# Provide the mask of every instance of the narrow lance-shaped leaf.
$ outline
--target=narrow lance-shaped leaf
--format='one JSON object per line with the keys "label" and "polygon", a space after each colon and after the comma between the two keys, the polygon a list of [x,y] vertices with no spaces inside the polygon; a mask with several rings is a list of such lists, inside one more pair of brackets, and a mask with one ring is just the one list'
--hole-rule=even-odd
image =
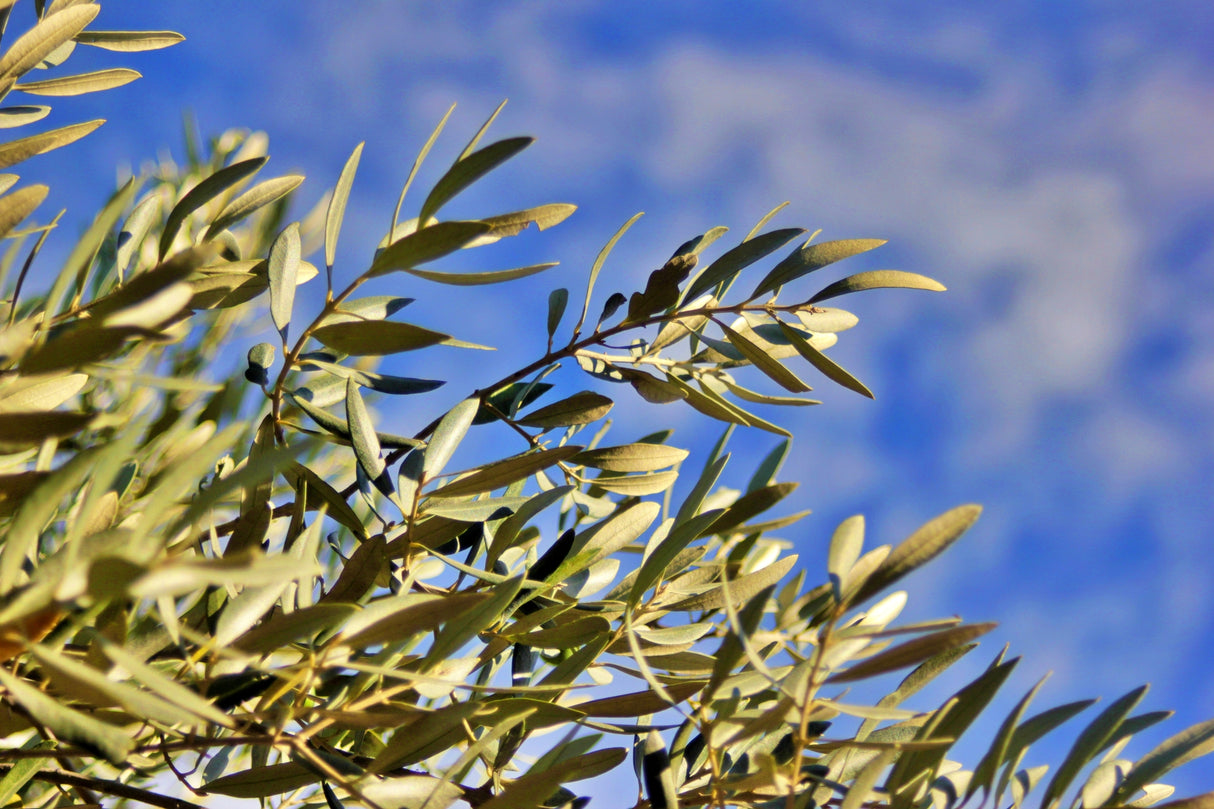
{"label": "narrow lance-shaped leaf", "polygon": [[356,321],[335,323],[318,328],[311,334],[322,344],[346,354],[358,356],[380,356],[424,348],[449,341],[451,336],[408,323],[392,321]]}
{"label": "narrow lance-shaped leaf", "polygon": [[1148,686],[1144,685],[1130,691],[1112,703],[1081,732],[1064,760],[1048,784],[1042,799],[1043,809],[1052,809],[1060,800],[1063,793],[1085,765],[1108,745],[1121,724],[1146,693]]}
{"label": "narrow lance-shaped leaf", "polygon": [[222,231],[246,218],[259,209],[280,199],[288,194],[301,184],[305,178],[301,175],[286,175],[286,176],[269,179],[257,184],[230,202],[208,228],[204,238],[211,239]]}
{"label": "narrow lance-shaped leaf", "polygon": [[86,136],[104,123],[103,118],[67,126],[39,134],[0,144],[0,169],[7,169],[33,156],[43,154],[74,142]]}
{"label": "narrow lance-shaped leaf", "polygon": [[684,611],[718,609],[726,605],[726,595],[722,591],[726,585],[729,589],[728,597],[732,603],[740,603],[748,600],[764,588],[780,580],[796,563],[798,556],[794,554],[783,558],[759,570],[730,581],[704,593],[667,605],[667,609]]}
{"label": "narrow lance-shaped leaf", "polygon": [[781,321],[777,320],[781,331],[798,353],[828,378],[844,387],[854,391],[869,398],[875,398],[870,389],[809,342],[796,330]]}
{"label": "narrow lance-shaped leaf", "polygon": [[403,186],[393,213],[392,224],[389,230],[389,240],[396,229],[404,199],[421,166],[441,133],[455,108],[453,103],[440,120],[417,155],[413,162],[408,176]]}
{"label": "narrow lance-shaped leaf", "polygon": [[788,228],[773,231],[748,238],[716,259],[692,282],[684,296],[684,300],[690,301],[721,283],[732,279],[743,269],[773,252],[805,232],[803,228]]}
{"label": "narrow lance-shaped leaf", "polygon": [[75,96],[120,87],[142,77],[138,71],[124,68],[113,68],[81,74],[23,83],[15,85],[13,89],[32,95],[59,97]]}
{"label": "narrow lance-shaped leaf", "polygon": [[583,391],[562,400],[540,408],[518,419],[519,424],[546,429],[591,423],[606,415],[612,408],[614,404],[611,399],[591,391]]}
{"label": "narrow lance-shaped leaf", "polygon": [[82,31],[74,37],[76,42],[106,50],[122,52],[135,52],[162,49],[184,41],[185,37],[177,32],[169,31]]}
{"label": "narrow lance-shaped leaf", "polygon": [[524,149],[535,140],[530,137],[517,137],[498,141],[460,158],[436,183],[423,204],[419,216],[419,222],[424,224],[444,205],[451,199],[474,182]]}
{"label": "narrow lance-shaped leaf", "polygon": [[777,289],[785,284],[837,261],[868,251],[885,244],[885,240],[877,239],[851,239],[808,244],[794,252],[775,266],[759,283],[749,297],[754,298]]}
{"label": "narrow lance-shaped leaf", "polygon": [[491,491],[525,479],[538,472],[575,455],[582,450],[582,446],[570,445],[515,456],[485,465],[468,475],[431,492],[430,497],[464,497]]}
{"label": "narrow lance-shaped leaf", "polygon": [[794,393],[809,391],[811,388],[762,348],[745,337],[722,323],[717,323],[730,343],[736,348],[757,368],[782,387]]}
{"label": "narrow lance-shaped leaf", "polygon": [[990,796],[999,767],[1007,758],[1015,728],[1020,722],[1029,704],[1048,677],[1048,673],[1026,693],[1004,720],[996,734],[991,746],[973,771],[973,776],[966,790],[965,799],[967,800],[981,788],[985,795]]}
{"label": "narrow lance-shaped leaf", "polygon": [[[573,331],[575,336],[579,334],[587,316],[592,294],[598,275],[608,256],[615,245],[624,234],[644,213],[636,213],[620,227],[597,255],[590,270],[582,313]],[[620,296],[621,303],[627,300]],[[603,320],[610,315],[604,314]]]}
{"label": "narrow lance-shaped leaf", "polygon": [[369,479],[377,482],[387,466],[381,457],[380,445],[372,422],[354,379],[348,377],[346,385],[346,401],[347,417],[354,450],[357,460]]}
{"label": "narrow lance-shaped leaf", "polygon": [[875,288],[898,288],[919,289],[931,291],[945,291],[946,287],[935,280],[919,274],[894,270],[876,270],[852,275],[831,284],[817,293],[807,303],[812,304],[848,293]]}
{"label": "narrow lance-shaped leaf", "polygon": [[983,623],[957,627],[917,638],[879,653],[827,678],[828,683],[851,682],[869,678],[890,671],[915,665],[952,649],[968,643],[995,628],[996,623]]}
{"label": "narrow lance-shaped leaf", "polygon": [[332,269],[335,262],[337,244],[346,208],[365,142],[360,142],[354,149],[344,165],[330,199],[326,214],[324,241],[325,262],[329,289],[332,289]]}
{"label": "narrow lance-shaped leaf", "polygon": [[1210,751],[1210,743],[1214,738],[1214,720],[1208,720],[1192,726],[1161,743],[1137,761],[1117,789],[1113,797],[1115,802],[1120,803],[1130,798],[1140,789],[1155,781],[1176,767]]}
{"label": "narrow lance-shaped leaf", "polygon": [[[49,114],[51,107],[44,105],[17,105],[19,106],[0,107],[0,129],[21,127],[41,120]],[[7,187],[0,189],[0,191],[7,190]],[[16,181],[15,176],[10,183]]]}
{"label": "narrow lance-shaped leaf", "polygon": [[291,223],[277,237],[271,247],[268,262],[268,276],[272,318],[285,344],[293,307],[293,303],[301,257],[301,243],[298,223]]}
{"label": "narrow lance-shaped leaf", "polygon": [[547,326],[548,344],[550,348],[553,338],[558,328],[568,302],[568,290],[564,287],[553,290],[549,295],[548,301]]}
{"label": "narrow lance-shaped leaf", "polygon": [[407,268],[405,271],[417,277],[437,283],[455,286],[480,286],[500,283],[534,275],[556,266],[557,262],[549,262],[504,270],[469,273],[453,273]]}
{"label": "narrow lance-shaped leaf", "polygon": [[482,243],[490,239],[495,241],[501,238],[516,235],[533,223],[542,231],[562,222],[576,210],[576,205],[565,203],[552,203],[501,215],[486,217],[480,219],[492,228],[480,241]]}
{"label": "narrow lance-shaped leaf", "polygon": [[453,253],[462,248],[489,230],[489,226],[480,221],[450,221],[434,223],[403,237],[383,249],[373,261],[367,272],[367,277],[377,277],[395,270],[406,270]]}
{"label": "narrow lance-shaped leaf", "polygon": [[479,408],[479,399],[469,398],[459,403],[444,415],[436,427],[426,448],[422,470],[422,481],[431,480],[441,472],[466,434]]}
{"label": "narrow lance-shaped leaf", "polygon": [[955,508],[929,521],[894,549],[880,566],[865,582],[855,596],[853,603],[859,604],[890,586],[907,574],[930,561],[959,538],[978,518],[982,511],[981,506],[971,504]]}
{"label": "narrow lance-shaped leaf", "polygon": [[573,458],[572,462],[585,466],[612,472],[648,472],[672,466],[684,460],[688,454],[687,450],[663,444],[636,443],[610,447],[604,447],[584,451]]}
{"label": "narrow lance-shaped leaf", "polygon": [[168,253],[177,235],[185,221],[189,216],[216,197],[258,171],[269,158],[257,157],[239,162],[219,170],[201,182],[182,197],[169,213],[159,244],[159,255],[162,260]]}
{"label": "narrow lance-shaped leaf", "polygon": [[33,185],[18,190],[0,199],[0,238],[7,236],[9,232],[33,212],[45,198],[49,190],[48,186],[42,185]]}
{"label": "narrow lance-shaped leaf", "polygon": [[855,515],[844,520],[836,529],[829,544],[827,567],[832,586],[835,590],[836,600],[841,602],[843,595],[847,588],[848,575],[861,553],[864,539],[865,523],[862,515]]}
{"label": "narrow lance-shaped leaf", "polygon": [[560,762],[539,772],[529,772],[508,785],[503,792],[480,805],[480,809],[534,809],[555,793],[559,784],[590,778],[614,769],[628,756],[624,748],[607,748],[586,753]]}

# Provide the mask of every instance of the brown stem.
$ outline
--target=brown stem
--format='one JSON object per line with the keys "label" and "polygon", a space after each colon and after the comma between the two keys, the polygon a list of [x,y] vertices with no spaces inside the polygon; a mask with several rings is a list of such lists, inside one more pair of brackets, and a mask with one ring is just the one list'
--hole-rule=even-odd
{"label": "brown stem", "polygon": [[[94,778],[56,770],[39,770],[33,774],[32,779],[60,786],[70,787],[83,792],[90,791],[141,802],[148,805],[170,809],[198,809],[199,805],[185,800],[165,796],[113,780]],[[12,767],[0,768],[0,775],[7,775]]]}

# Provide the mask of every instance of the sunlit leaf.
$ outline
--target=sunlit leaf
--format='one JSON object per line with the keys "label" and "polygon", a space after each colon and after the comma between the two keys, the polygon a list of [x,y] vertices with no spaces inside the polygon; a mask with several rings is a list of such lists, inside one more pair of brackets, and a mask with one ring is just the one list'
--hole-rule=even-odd
{"label": "sunlit leaf", "polygon": [[1081,769],[1108,745],[1121,724],[1146,693],[1148,686],[1144,685],[1129,692],[1113,702],[1090,723],[1079,735],[1065,758],[1046,787],[1042,800],[1042,807],[1054,807],[1060,799],[1063,793],[1079,773]]}
{"label": "sunlit leaf", "polygon": [[76,42],[110,51],[129,52],[147,51],[166,48],[185,40],[185,36],[172,31],[100,31],[92,30],[79,32],[74,38]]}
{"label": "sunlit leaf", "polygon": [[43,119],[49,114],[51,107],[42,105],[19,105],[21,106],[0,107],[0,129],[20,127]]}
{"label": "sunlit leaf", "polygon": [[571,445],[514,456],[482,466],[469,474],[443,486],[430,493],[430,497],[463,497],[502,488],[532,475],[555,464],[570,458],[582,450],[581,446]]}
{"label": "sunlit leaf", "polygon": [[268,158],[264,157],[256,157],[236,163],[221,169],[205,179],[185,194],[170,211],[159,242],[159,254],[162,259],[167,255],[182,226],[189,216],[230,188],[236,185],[255,173],[264,165]]}
{"label": "sunlit leaf", "polygon": [[779,326],[798,353],[828,378],[845,387],[869,398],[875,398],[873,393],[860,381],[807,341],[793,329],[779,320]]}
{"label": "sunlit leaf", "polygon": [[82,74],[16,84],[13,89],[32,95],[49,96],[73,96],[120,87],[142,77],[140,73],[134,70],[123,68],[113,68]]}
{"label": "sunlit leaf", "polygon": [[914,273],[892,270],[879,270],[859,273],[840,280],[826,287],[809,299],[809,303],[812,304],[848,293],[875,288],[896,288],[919,289],[931,291],[945,291],[946,287],[933,279]]}
{"label": "sunlit leaf", "polygon": [[379,356],[420,349],[449,341],[450,336],[408,323],[392,321],[375,321],[370,320],[333,323],[321,327],[312,332],[312,336],[324,345],[346,354],[360,356]]}
{"label": "sunlit leaf", "polygon": [[33,185],[18,190],[0,199],[0,238],[7,236],[9,232],[32,213],[41,204],[50,189],[44,185]]}
{"label": "sunlit leaf", "polygon": [[295,174],[266,180],[255,185],[230,202],[209,226],[205,234],[204,239],[213,238],[222,231],[243,220],[259,209],[281,199],[290,193],[303,182],[305,176]]}
{"label": "sunlit leaf", "polygon": [[540,408],[518,419],[518,423],[531,427],[546,429],[591,423],[606,415],[614,405],[611,399],[590,391],[583,391],[562,400]]}
{"label": "sunlit leaf", "polygon": [[344,165],[330,199],[326,214],[324,236],[325,265],[330,275],[330,287],[331,285],[331,272],[336,259],[336,247],[349,197],[365,143],[361,141],[354,149]]}
{"label": "sunlit leaf", "polygon": [[927,563],[959,538],[978,518],[982,507],[972,504],[955,508],[926,523],[892,551],[882,564],[865,582],[853,599],[853,603],[860,603],[887,588],[907,574]]}
{"label": "sunlit leaf", "polygon": [[[588,279],[586,293],[582,312],[574,329],[575,334],[579,333],[586,320],[593,290],[598,276],[607,258],[617,242],[627,231],[643,214],[635,214],[617,230],[597,255],[591,267]],[[605,310],[600,322],[610,316]],[[627,299],[620,295],[620,305]]]}
{"label": "sunlit leaf", "polygon": [[474,286],[495,284],[527,277],[557,266],[556,262],[549,262],[505,270],[469,273],[451,273],[423,270],[415,268],[405,268],[406,272],[429,281],[455,286]]}
{"label": "sunlit leaf", "polygon": [[692,283],[684,295],[684,300],[692,300],[723,282],[730,281],[743,269],[773,252],[805,232],[803,228],[789,228],[773,231],[748,238],[713,261]]}
{"label": "sunlit leaf", "polygon": [[782,286],[807,274],[833,263],[870,250],[885,244],[885,240],[877,239],[851,239],[808,244],[795,251],[775,266],[759,283],[749,297],[754,298],[777,289]]}
{"label": "sunlit leaf", "polygon": [[451,199],[474,182],[530,145],[535,139],[530,137],[516,137],[495,142],[479,150],[463,156],[438,180],[423,204],[419,216],[419,221],[426,222],[444,205]]}
{"label": "sunlit leaf", "polygon": [[104,120],[98,119],[92,121],[71,125],[39,134],[0,144],[0,169],[5,169],[15,165],[33,156],[42,154],[72,143],[89,134],[103,124]]}
{"label": "sunlit leaf", "polygon": [[612,472],[646,472],[659,470],[679,463],[687,457],[688,451],[683,449],[662,444],[637,443],[610,447],[606,447],[583,451],[571,459],[576,464]]}
{"label": "sunlit leaf", "polygon": [[285,341],[291,317],[298,272],[301,259],[301,243],[298,223],[291,223],[277,237],[271,247],[268,262],[268,276],[272,319]]}

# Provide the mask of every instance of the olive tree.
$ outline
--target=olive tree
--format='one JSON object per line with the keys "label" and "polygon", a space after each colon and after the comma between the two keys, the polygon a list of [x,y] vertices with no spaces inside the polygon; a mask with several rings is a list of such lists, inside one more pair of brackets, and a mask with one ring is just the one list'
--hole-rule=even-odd
{"label": "olive tree", "polygon": [[[636,782],[635,806],[954,808],[970,801],[1018,808],[1036,792],[1044,808],[1150,806],[1171,794],[1159,778],[1212,747],[1214,721],[1175,734],[1133,762],[1122,754],[1130,737],[1168,715],[1135,712],[1145,685],[1095,711],[1056,767],[1036,762],[1030,746],[1091,706],[1091,699],[1031,713],[1034,685],[999,725],[984,754],[965,764],[949,759],[955,743],[988,706],[1018,663],[998,652],[977,678],[928,711],[904,703],[974,648],[992,625],[951,618],[899,625],[902,578],[943,551],[976,522],[979,506],[957,506],[892,546],[868,542],[861,516],[821,538],[827,569],[808,569],[777,534],[804,514],[777,510],[796,488],[779,477],[790,436],[765,414],[805,403],[811,376],[871,397],[866,387],[825,353],[857,318],[826,303],[869,288],[944,289],[920,274],[885,270],[819,277],[816,272],[882,244],[872,239],[819,240],[798,227],[769,228],[775,209],[733,244],[720,226],[684,242],[631,294],[596,292],[596,279],[631,220],[609,239],[592,266],[550,294],[542,353],[518,369],[484,373],[479,388],[449,397],[442,380],[394,375],[420,351],[470,352],[483,348],[409,321],[410,295],[455,286],[426,305],[459,325],[459,286],[504,283],[551,269],[551,264],[473,273],[443,271],[441,258],[562,222],[575,208],[563,203],[443,220],[446,203],[529,146],[530,137],[487,140],[487,122],[429,190],[406,193],[447,118],[420,150],[386,235],[354,267],[336,263],[336,246],[362,151],[358,145],[320,206],[291,220],[298,175],[263,178],[267,142],[263,135],[231,131],[122,183],[52,274],[32,270],[59,220],[32,219],[49,190],[3,174],[0,360],[0,804],[62,808],[116,800],[175,809],[241,797],[280,807],[584,807],[578,782],[618,769],[617,782]],[[175,44],[177,33],[94,30],[96,3],[35,3],[36,23],[0,56],[0,92],[54,97],[103,90],[138,76],[126,67],[34,81],[31,70],[61,65],[79,44],[128,53]],[[616,437],[608,428],[614,399],[635,395],[654,410],[689,407],[725,426],[719,443],[695,456],[670,442],[670,430]],[[737,490],[721,482],[734,429],[784,437]],[[69,144],[98,126],[95,120],[0,143],[0,169]],[[406,436],[380,414],[402,403],[429,423]],[[48,106],[0,107],[5,127],[36,123]],[[588,374],[585,391],[546,382],[564,364]],[[880,700],[849,702],[843,695],[853,682],[884,684]],[[294,297],[304,283],[324,292],[317,312],[304,316]],[[489,457],[460,450],[471,434]]]}

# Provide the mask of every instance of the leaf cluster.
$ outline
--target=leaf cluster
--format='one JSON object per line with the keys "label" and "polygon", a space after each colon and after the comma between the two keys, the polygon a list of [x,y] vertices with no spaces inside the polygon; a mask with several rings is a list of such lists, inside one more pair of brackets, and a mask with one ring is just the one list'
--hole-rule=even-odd
{"label": "leaf cluster", "polygon": [[[979,517],[977,505],[948,510],[896,545],[867,546],[862,517],[838,526],[817,582],[779,535],[807,512],[776,513],[797,486],[778,477],[791,443],[769,407],[810,405],[808,377],[873,394],[825,353],[858,318],[821,302],[875,287],[943,290],[936,281],[896,270],[862,270],[805,291],[810,274],[880,246],[880,239],[818,241],[798,228],[767,229],[775,209],[733,246],[705,259],[724,227],[683,242],[637,291],[610,293],[592,318],[596,281],[631,218],[594,260],[576,320],[567,288],[551,293],[542,355],[442,408],[428,395],[445,381],[383,373],[377,357],[405,370],[417,351],[475,352],[485,348],[410,321],[404,289],[502,283],[551,269],[551,264],[464,274],[433,268],[447,256],[561,223],[575,208],[560,202],[461,220],[440,218],[450,200],[532,144],[522,136],[482,144],[496,111],[424,195],[413,218],[401,219],[408,192],[447,118],[420,149],[384,238],[361,267],[337,266],[337,246],[363,148],[355,147],[331,192],[297,221],[287,217],[302,176],[259,177],[268,160],[264,134],[231,131],[125,183],[86,229],[46,290],[29,289],[29,270],[54,226],[27,223],[48,191],[35,185],[0,196],[4,328],[0,333],[0,655],[0,803],[57,808],[109,796],[166,808],[205,805],[217,795],[308,807],[585,807],[576,784],[634,761],[640,807],[717,806],[953,809],[972,800],[1019,807],[1036,788],[1044,806],[1150,806],[1170,793],[1157,779],[1214,746],[1214,722],[1183,730],[1135,761],[1123,756],[1129,738],[1167,715],[1135,712],[1145,686],[1113,702],[1088,723],[1057,770],[1028,763],[1031,745],[1090,706],[1090,700],[1027,714],[1038,682],[1004,719],[986,753],[970,768],[948,757],[1017,665],[1001,653],[973,680],[930,710],[907,707],[914,696],[974,648],[991,626],[952,619],[896,624],[908,595],[895,586],[955,542]],[[0,90],[59,95],[114,87],[130,70],[26,82],[29,70],[59,65],[78,43],[127,51],[172,45],[177,34],[89,31],[97,5],[74,1],[36,4],[37,23],[0,57]],[[628,385],[647,403],[690,407],[726,427],[704,459],[670,443],[670,430],[616,440],[607,416]],[[781,436],[741,489],[727,486],[728,440],[739,425]],[[9,165],[87,134],[88,124],[0,144]],[[433,419],[413,435],[395,435],[385,413],[404,402]],[[546,380],[562,364],[581,366],[591,388],[566,392]],[[880,700],[852,702],[847,688],[900,673]],[[302,316],[295,293],[304,284],[324,285],[319,312]],[[492,457],[468,459],[468,436],[492,435]],[[31,124],[40,108],[7,107],[0,122]],[[165,777],[177,779],[189,800],[158,794]],[[257,340],[267,310],[275,336]]]}

